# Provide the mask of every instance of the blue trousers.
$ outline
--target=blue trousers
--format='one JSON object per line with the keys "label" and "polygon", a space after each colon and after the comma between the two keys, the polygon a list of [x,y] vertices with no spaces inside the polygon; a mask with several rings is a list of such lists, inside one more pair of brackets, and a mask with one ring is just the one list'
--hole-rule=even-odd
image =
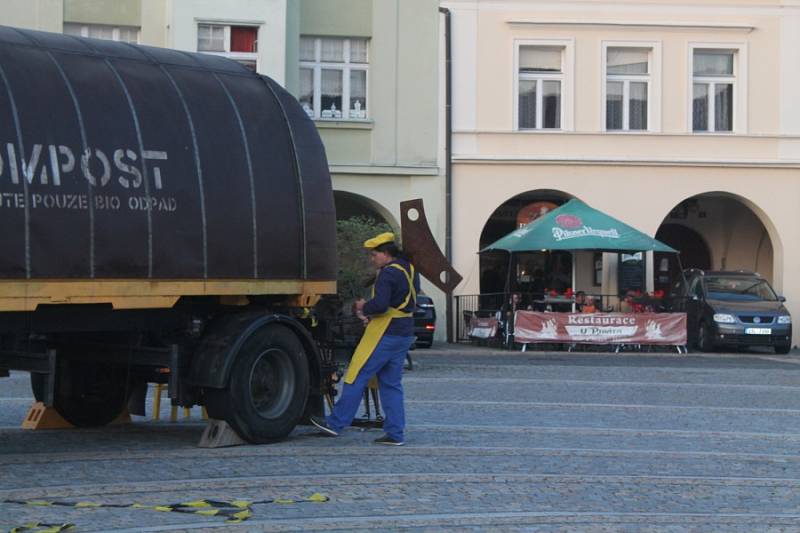
{"label": "blue trousers", "polygon": [[393,439],[404,441],[405,415],[403,401],[402,374],[405,359],[414,337],[384,335],[360,371],[352,384],[344,384],[341,396],[326,419],[327,424],[337,432],[350,425],[363,399],[365,389],[373,376],[377,376],[382,407],[385,414],[384,429],[387,435]]}

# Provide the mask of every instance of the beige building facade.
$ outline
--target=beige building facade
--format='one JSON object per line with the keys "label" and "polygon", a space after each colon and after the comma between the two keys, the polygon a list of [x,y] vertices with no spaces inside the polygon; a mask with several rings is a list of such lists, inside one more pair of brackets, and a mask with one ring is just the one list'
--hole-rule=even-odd
{"label": "beige building facade", "polygon": [[[453,30],[454,123],[453,152],[453,245],[455,266],[466,278],[456,292],[463,295],[495,291],[499,283],[488,274],[493,262],[475,252],[516,227],[518,211],[539,201],[555,205],[575,197],[683,251],[684,266],[710,269],[755,270],[770,280],[778,293],[786,296],[789,310],[800,322],[800,211],[800,103],[796,97],[800,81],[800,2],[792,0],[702,1],[680,4],[654,0],[615,2],[593,1],[451,0],[441,3],[452,12]],[[578,258],[575,289],[616,296],[621,290],[617,255],[605,254],[599,258],[587,253]],[[667,274],[673,275],[677,267],[651,255],[645,258],[645,290],[663,288]],[[795,325],[794,343],[800,337]]]}

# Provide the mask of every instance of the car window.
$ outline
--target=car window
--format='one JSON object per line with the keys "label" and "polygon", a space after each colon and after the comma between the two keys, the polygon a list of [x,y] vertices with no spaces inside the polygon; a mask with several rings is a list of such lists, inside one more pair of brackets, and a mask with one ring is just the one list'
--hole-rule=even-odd
{"label": "car window", "polygon": [[742,276],[708,276],[705,281],[706,285],[706,291],[709,298],[724,300],[771,301],[775,301],[778,299],[775,293],[766,280],[758,277]]}
{"label": "car window", "polygon": [[673,284],[670,292],[670,296],[674,298],[685,296],[684,285],[682,279],[677,279]]}

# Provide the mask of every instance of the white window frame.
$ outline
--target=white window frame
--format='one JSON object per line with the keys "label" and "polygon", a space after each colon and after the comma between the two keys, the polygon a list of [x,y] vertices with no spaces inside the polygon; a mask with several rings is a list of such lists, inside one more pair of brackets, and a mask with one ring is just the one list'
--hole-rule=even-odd
{"label": "white window frame", "polygon": [[[747,111],[748,93],[747,94],[748,81],[747,76],[748,48],[746,43],[738,42],[689,42],[687,49],[688,66],[687,77],[687,132],[696,135],[721,135],[746,134],[748,129]],[[712,89],[715,82],[733,83],[733,122],[731,131],[715,131],[715,105],[713,93],[709,99],[709,127],[707,131],[693,131],[693,112],[694,82],[701,83],[709,83]],[[694,52],[698,50],[730,50],[733,54],[733,74],[732,78],[718,77],[694,77]]]}
{"label": "white window frame", "polygon": [[[627,134],[656,133],[661,131],[662,67],[662,45],[660,41],[603,41],[601,48],[601,80],[600,131],[616,134]],[[650,50],[648,58],[648,75],[607,75],[607,56],[609,48],[627,48],[646,48]],[[648,85],[647,130],[629,130],[629,98],[628,91],[630,81],[646,81]],[[607,115],[606,102],[608,81],[625,81],[625,93],[623,97],[623,130],[607,130]]]}
{"label": "white window frame", "polygon": [[[195,28],[196,32],[195,39],[195,46],[198,53],[220,56],[237,61],[255,62],[257,72],[259,65],[258,56],[258,45],[262,24],[257,23],[239,22],[224,22],[204,20],[197,20]],[[256,45],[256,52],[249,53],[243,52],[231,52],[230,48],[231,38],[231,26],[256,28],[257,32]],[[199,51],[199,27],[202,25],[219,26],[223,27],[224,33],[224,39],[223,41],[224,51]]]}
{"label": "white window frame", "polygon": [[[513,41],[513,48],[512,131],[525,132],[556,133],[574,130],[574,93],[573,88],[575,77],[575,60],[574,55],[575,39],[519,39]],[[546,73],[526,75],[521,79],[535,79],[539,80],[552,79],[561,81],[561,107],[560,128],[541,128],[543,117],[542,112],[537,112],[537,128],[519,128],[519,84],[520,80],[519,65],[519,49],[523,46],[562,47],[562,72],[558,74],[546,74]],[[543,94],[541,90],[541,81],[537,85],[537,111],[540,111]]]}
{"label": "white window frame", "polygon": [[[103,24],[86,24],[66,22],[63,25],[80,26],[80,36],[89,38],[89,27],[98,27],[111,28],[112,32],[112,41],[120,42],[120,28],[131,29],[136,29],[136,44],[141,43],[141,28],[136,26],[115,26]],[[63,33],[63,26],[62,31]]]}
{"label": "white window frame", "polygon": [[[313,120],[338,122],[342,121],[355,122],[364,122],[370,120],[370,110],[372,106],[372,96],[370,92],[369,73],[370,49],[370,39],[363,37],[345,37],[301,35],[301,38],[314,39],[314,61],[299,61],[299,68],[312,69],[312,82]],[[321,74],[322,70],[340,70],[342,74],[342,117],[323,118],[321,106]],[[350,74],[353,70],[365,72],[366,96],[367,106],[364,118],[350,118]],[[341,39],[343,43],[344,62],[322,62],[321,57],[321,39]],[[365,63],[351,63],[350,58],[350,49],[351,39],[367,40],[367,57]]]}

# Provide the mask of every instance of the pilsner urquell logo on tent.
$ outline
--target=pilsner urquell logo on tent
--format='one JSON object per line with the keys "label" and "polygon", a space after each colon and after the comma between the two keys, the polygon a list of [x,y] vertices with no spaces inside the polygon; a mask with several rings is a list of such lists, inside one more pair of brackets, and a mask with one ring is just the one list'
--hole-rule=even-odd
{"label": "pilsner urquell logo on tent", "polygon": [[576,229],[581,227],[583,223],[580,217],[576,215],[565,214],[561,214],[556,217],[555,221],[561,228],[568,229]]}
{"label": "pilsner urquell logo on tent", "polygon": [[555,222],[559,227],[552,227],[553,238],[558,241],[588,236],[606,238],[618,239],[619,235],[616,229],[600,230],[584,225],[582,219],[576,215],[562,214],[556,217]]}

